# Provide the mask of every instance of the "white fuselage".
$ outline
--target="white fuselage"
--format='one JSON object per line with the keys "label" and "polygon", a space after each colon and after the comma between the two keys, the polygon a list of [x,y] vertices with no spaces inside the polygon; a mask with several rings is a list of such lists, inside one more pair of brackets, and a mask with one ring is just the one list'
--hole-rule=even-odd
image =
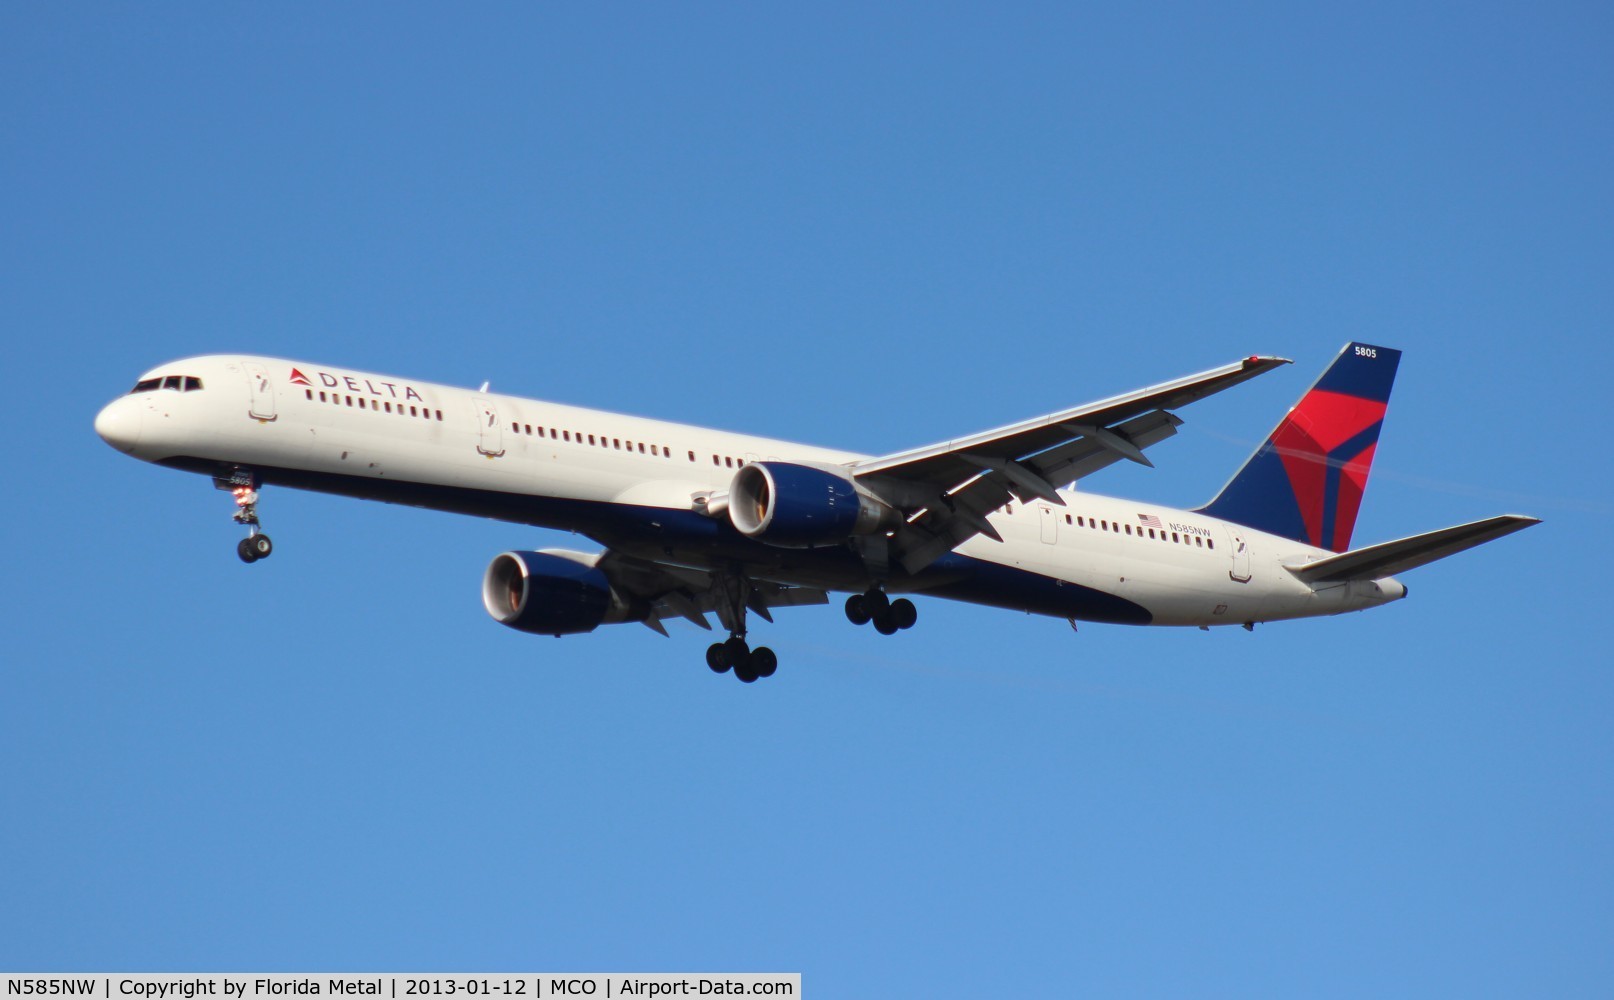
{"label": "white fuselage", "polygon": [[[110,443],[138,458],[226,478],[233,469],[251,470],[261,481],[582,532],[615,549],[665,562],[707,569],[742,562],[751,577],[855,593],[872,582],[868,569],[845,549],[782,550],[743,537],[723,517],[704,513],[707,496],[724,494],[741,464],[761,460],[840,465],[869,457],[853,453],[497,394],[264,357],[217,355],[164,364],[141,379],[181,378],[179,386],[134,392],[110,403],[97,419],[97,429]],[[1166,625],[1235,624],[1331,614],[1375,606],[1405,595],[1393,578],[1312,587],[1284,568],[1330,556],[1331,552],[1188,511],[1066,490],[1064,507],[1042,501],[1011,504],[989,516],[1003,542],[978,535],[919,574],[893,573],[883,581],[890,590],[928,594],[1078,619]]]}

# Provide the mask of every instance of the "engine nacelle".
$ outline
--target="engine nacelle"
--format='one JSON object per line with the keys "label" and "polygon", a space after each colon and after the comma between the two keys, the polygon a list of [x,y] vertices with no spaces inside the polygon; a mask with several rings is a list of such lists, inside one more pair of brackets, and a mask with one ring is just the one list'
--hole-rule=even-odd
{"label": "engine nacelle", "polygon": [[641,603],[625,597],[612,586],[606,574],[597,567],[599,555],[560,550],[505,552],[494,558],[483,577],[483,603],[490,616],[502,624],[524,632],[556,636],[591,632],[602,624],[644,620],[649,609]]}
{"label": "engine nacelle", "polygon": [[734,477],[729,492],[729,516],[736,529],[748,536],[775,546],[803,548],[841,544],[854,535],[871,534],[896,523],[898,516],[893,509],[858,488],[855,482],[842,472],[828,468],[777,462],[759,462],[746,465]]}

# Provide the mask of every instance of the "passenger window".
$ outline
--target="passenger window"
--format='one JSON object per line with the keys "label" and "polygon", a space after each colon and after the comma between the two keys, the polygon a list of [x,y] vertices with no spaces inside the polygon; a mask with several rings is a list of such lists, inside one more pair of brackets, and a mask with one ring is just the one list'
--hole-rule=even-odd
{"label": "passenger window", "polygon": [[347,406],[351,407],[355,404],[352,396],[348,395],[349,396],[345,396],[346,404]]}
{"label": "passenger window", "polygon": [[311,402],[313,398],[313,391],[310,389],[305,389],[305,397]]}
{"label": "passenger window", "polygon": [[1130,536],[1132,533],[1132,526],[1129,524],[1125,526],[1125,534]]}
{"label": "passenger window", "polygon": [[1203,541],[1201,537],[1196,535],[1194,538],[1196,548],[1197,547],[1203,547]]}
{"label": "passenger window", "polygon": [[440,422],[443,420],[443,414],[440,409],[435,411],[436,420]]}
{"label": "passenger window", "polygon": [[733,459],[729,456],[724,456],[724,462],[725,466],[732,468],[733,466]]}
{"label": "passenger window", "polygon": [[383,411],[390,414],[392,412],[392,408],[390,402],[383,402]]}
{"label": "passenger window", "polygon": [[1178,543],[1180,539],[1177,532],[1172,532],[1172,539],[1173,543]]}
{"label": "passenger window", "polygon": [[1208,539],[1206,543],[1207,548],[1214,549],[1214,539]]}
{"label": "passenger window", "polygon": [[612,443],[615,450],[621,450],[622,446],[621,444],[621,440],[613,438]]}

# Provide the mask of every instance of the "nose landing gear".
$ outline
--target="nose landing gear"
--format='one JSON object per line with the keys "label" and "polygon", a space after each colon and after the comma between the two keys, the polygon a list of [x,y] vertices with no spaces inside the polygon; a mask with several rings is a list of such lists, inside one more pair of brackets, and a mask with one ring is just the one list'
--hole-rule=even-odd
{"label": "nose landing gear", "polygon": [[257,512],[259,494],[251,474],[239,470],[235,475],[229,478],[215,478],[215,485],[220,489],[230,491],[238,508],[231,518],[248,529],[248,535],[237,544],[237,554],[242,561],[249,564],[268,557],[273,551],[273,543],[267,534],[263,533]]}

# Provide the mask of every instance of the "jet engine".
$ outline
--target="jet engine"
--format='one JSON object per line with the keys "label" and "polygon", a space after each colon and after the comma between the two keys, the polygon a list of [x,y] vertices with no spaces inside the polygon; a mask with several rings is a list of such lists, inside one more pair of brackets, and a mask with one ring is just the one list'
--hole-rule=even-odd
{"label": "jet engine", "polygon": [[840,544],[853,536],[870,534],[896,524],[897,512],[862,489],[841,469],[766,461],[745,465],[735,476],[728,495],[729,516],[736,529],[748,536],[779,547],[808,548]]}
{"label": "jet engine", "polygon": [[648,613],[648,606],[619,592],[597,564],[601,555],[559,550],[505,552],[495,557],[486,570],[482,588],[484,605],[489,614],[501,624],[528,633],[558,636],[591,632],[602,624],[644,620]]}

